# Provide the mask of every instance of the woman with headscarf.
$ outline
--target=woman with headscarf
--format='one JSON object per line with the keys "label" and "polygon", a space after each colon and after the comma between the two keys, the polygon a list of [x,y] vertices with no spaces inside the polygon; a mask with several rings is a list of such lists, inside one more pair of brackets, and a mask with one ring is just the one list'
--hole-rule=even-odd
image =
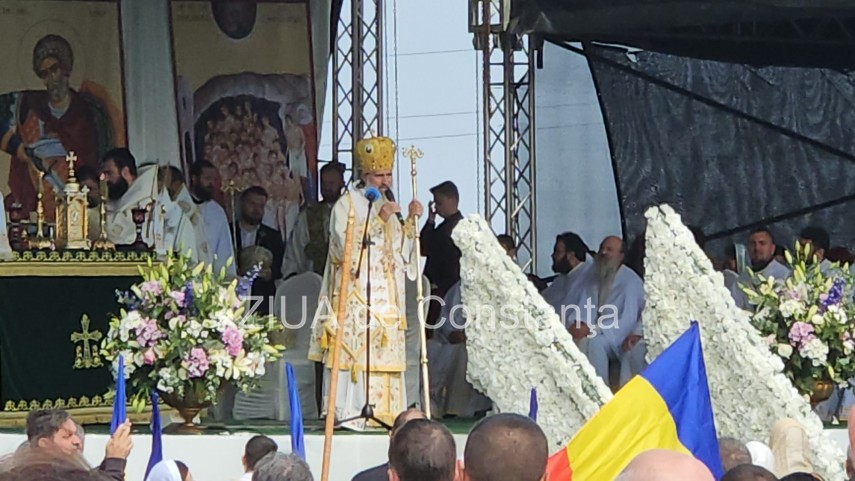
{"label": "woman with headscarf", "polygon": [[162,460],[154,466],[145,481],[193,481],[192,476],[187,466],[180,461],[172,460]]}

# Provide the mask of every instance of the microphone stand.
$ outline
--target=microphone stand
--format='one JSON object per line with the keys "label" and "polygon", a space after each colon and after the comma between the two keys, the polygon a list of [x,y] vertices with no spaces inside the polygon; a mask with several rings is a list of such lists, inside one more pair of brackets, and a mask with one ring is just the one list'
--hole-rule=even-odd
{"label": "microphone stand", "polygon": [[363,254],[366,256],[366,263],[369,267],[369,271],[366,280],[366,322],[365,326],[366,336],[365,343],[366,357],[364,377],[365,403],[359,415],[339,421],[340,425],[341,424],[360,419],[367,421],[373,421],[388,430],[391,430],[391,426],[374,416],[374,407],[369,401],[370,387],[371,363],[370,353],[371,353],[371,290],[371,275],[370,271],[371,261],[371,246],[373,243],[370,238],[368,228],[370,223],[372,207],[375,201],[369,200],[368,211],[364,227],[359,262],[355,278],[359,280],[361,273]]}

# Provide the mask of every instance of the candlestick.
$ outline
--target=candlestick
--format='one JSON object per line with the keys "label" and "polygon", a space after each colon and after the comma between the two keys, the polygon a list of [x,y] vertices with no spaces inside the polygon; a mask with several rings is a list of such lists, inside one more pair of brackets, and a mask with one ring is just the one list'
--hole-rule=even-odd
{"label": "candlestick", "polygon": [[106,230],[106,217],[107,215],[106,208],[108,192],[106,178],[105,174],[102,173],[99,180],[100,200],[99,211],[100,232],[99,237],[93,244],[93,249],[100,250],[115,251],[115,244],[108,240]]}
{"label": "candlestick", "polygon": [[51,241],[44,236],[44,207],[43,203],[44,185],[44,172],[40,171],[39,176],[37,200],[37,207],[36,211],[37,215],[36,238],[30,242],[30,247],[37,250],[48,249],[51,247]]}

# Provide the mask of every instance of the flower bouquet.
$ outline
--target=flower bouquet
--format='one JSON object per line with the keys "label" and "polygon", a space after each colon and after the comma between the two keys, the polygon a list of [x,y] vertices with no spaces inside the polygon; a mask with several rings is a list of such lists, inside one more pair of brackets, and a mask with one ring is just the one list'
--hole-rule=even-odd
{"label": "flower bouquet", "polygon": [[270,344],[268,337],[269,332],[283,329],[274,316],[261,316],[250,312],[247,297],[258,269],[237,280],[227,281],[224,270],[214,275],[211,266],[200,263],[193,267],[188,256],[171,254],[163,263],[155,265],[149,260],[148,265],[140,269],[143,281],[131,287],[130,291],[117,293],[119,303],[123,306],[118,317],[111,318],[109,331],[102,344],[102,352],[113,364],[113,372],[117,375],[119,355],[124,357],[124,375],[128,382],[128,392],[135,410],[141,411],[155,389],[165,402],[178,410],[190,427],[195,414],[215,401],[225,382],[230,382],[239,390],[245,392],[256,387],[260,377],[265,374],[265,364],[279,357],[283,347]]}
{"label": "flower bouquet", "polygon": [[793,268],[792,275],[784,280],[777,280],[752,273],[752,285],[740,286],[756,309],[751,316],[751,322],[765,338],[772,352],[782,358],[785,373],[800,393],[810,397],[813,403],[831,395],[832,383],[842,385],[855,376],[855,366],[850,358],[855,348],[855,326],[850,321],[855,314],[853,299],[855,280],[846,265],[831,264],[824,268],[819,262],[806,262],[811,258],[810,245],[800,247],[797,243],[795,259],[790,252],[786,252],[786,260]]}

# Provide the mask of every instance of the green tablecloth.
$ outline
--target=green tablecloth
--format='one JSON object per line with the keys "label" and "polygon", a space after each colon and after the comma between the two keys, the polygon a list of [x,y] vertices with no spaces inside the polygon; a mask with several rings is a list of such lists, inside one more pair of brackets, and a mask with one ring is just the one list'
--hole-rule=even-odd
{"label": "green tablecloth", "polygon": [[100,340],[107,334],[109,314],[118,312],[115,290],[126,290],[134,283],[139,281],[138,262],[65,262],[35,261],[0,262],[0,409],[0,417],[8,417],[13,414],[23,415],[31,409],[48,407],[79,408],[110,408],[111,402],[103,398],[113,383],[109,363],[99,354]]}

